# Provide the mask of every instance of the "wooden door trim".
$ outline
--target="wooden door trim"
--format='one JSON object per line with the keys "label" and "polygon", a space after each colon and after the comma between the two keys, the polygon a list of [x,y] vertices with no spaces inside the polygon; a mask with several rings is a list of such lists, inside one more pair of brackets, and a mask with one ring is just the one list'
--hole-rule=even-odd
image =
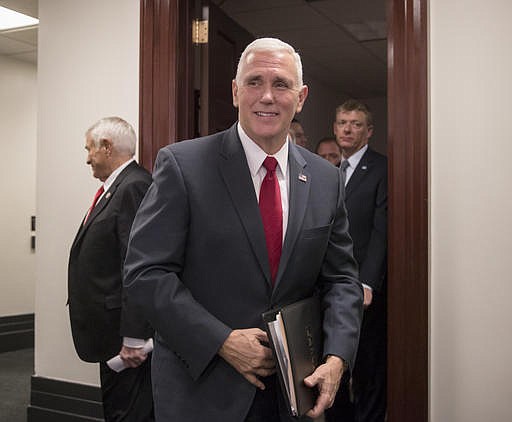
{"label": "wooden door trim", "polygon": [[388,229],[389,236],[388,281],[388,421],[407,421],[428,422],[428,412],[428,248],[428,60],[428,0],[388,0],[388,151],[389,196]]}
{"label": "wooden door trim", "polygon": [[[427,24],[428,0],[387,0],[388,18],[388,133],[389,180],[389,250],[388,383],[388,420],[394,422],[409,421],[428,422],[428,155],[428,99],[427,70],[428,63]],[[140,142],[141,161],[146,168],[151,169],[158,149],[171,142],[193,136],[193,51],[190,40],[192,15],[191,2],[184,0],[141,0]]]}
{"label": "wooden door trim", "polygon": [[193,133],[194,99],[193,94],[193,59],[192,28],[193,2],[186,0],[140,0],[140,73],[139,106],[139,158],[142,165],[151,171],[157,152],[160,148],[177,140],[192,137]]}

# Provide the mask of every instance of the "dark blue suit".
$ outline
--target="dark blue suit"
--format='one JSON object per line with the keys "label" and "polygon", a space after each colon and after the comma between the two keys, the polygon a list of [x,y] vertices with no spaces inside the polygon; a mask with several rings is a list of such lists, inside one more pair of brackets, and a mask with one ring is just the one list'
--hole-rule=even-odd
{"label": "dark blue suit", "polygon": [[125,266],[125,283],[129,300],[141,308],[157,331],[153,365],[153,376],[156,416],[162,420],[240,422],[245,419],[255,395],[256,388],[216,353],[232,330],[256,327],[263,328],[262,313],[270,308],[304,298],[319,290],[323,296],[325,341],[323,353],[338,355],[353,365],[358,342],[362,303],[362,291],[357,274],[342,196],[343,186],[337,169],[316,155],[294,145],[289,146],[289,220],[274,289],[272,285],[263,227],[256,195],[243,148],[235,125],[226,131],[200,139],[182,142],[163,148],[158,154],[152,184],[135,218]]}
{"label": "dark blue suit", "polygon": [[[387,268],[387,158],[368,148],[362,157],[346,186],[345,200],[349,221],[349,232],[354,242],[354,255],[359,265],[359,280],[373,289],[373,302],[364,312],[360,343],[352,378],[352,384],[354,396],[354,421],[359,422],[383,422],[386,408],[386,294]],[[343,404],[344,401],[340,392],[334,407],[328,411],[328,422],[351,421]]]}

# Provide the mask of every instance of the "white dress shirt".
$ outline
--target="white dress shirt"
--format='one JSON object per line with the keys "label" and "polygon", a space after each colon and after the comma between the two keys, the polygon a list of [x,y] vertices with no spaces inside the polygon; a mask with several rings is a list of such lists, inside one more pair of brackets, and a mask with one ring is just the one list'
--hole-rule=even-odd
{"label": "white dress shirt", "polygon": [[112,172],[110,176],[106,179],[103,185],[104,189],[103,193],[98,200],[98,202],[102,199],[105,194],[109,189],[112,185],[118,176],[131,162],[135,161],[134,157],[124,163]]}
{"label": "white dress shirt", "polygon": [[363,147],[355,153],[348,158],[343,158],[342,161],[348,161],[349,165],[346,170],[345,177],[345,186],[346,186],[355,169],[359,163],[362,157],[368,148],[368,145],[366,145]]}
{"label": "white dress shirt", "polygon": [[[266,170],[263,165],[263,161],[269,155],[264,151],[253,141],[249,137],[244,131],[239,122],[237,125],[238,132],[246,157],[253,183],[256,196],[259,202],[259,193],[262,182],[266,174]],[[289,205],[289,193],[288,154],[289,147],[288,138],[281,148],[275,155],[270,155],[277,160],[278,164],[276,171],[280,190],[283,216],[283,228],[282,232],[284,241],[288,221]]]}

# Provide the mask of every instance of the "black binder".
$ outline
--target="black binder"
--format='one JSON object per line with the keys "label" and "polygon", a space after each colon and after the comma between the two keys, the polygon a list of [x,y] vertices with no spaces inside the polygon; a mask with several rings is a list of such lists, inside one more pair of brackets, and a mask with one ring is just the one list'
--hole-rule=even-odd
{"label": "black binder", "polygon": [[323,335],[322,328],[322,315],[319,297],[313,296],[283,307],[266,312],[262,315],[271,345],[278,367],[278,377],[292,416],[300,417],[313,408],[319,393],[316,388],[308,388],[303,381],[307,376],[311,375],[319,364],[322,356]]}

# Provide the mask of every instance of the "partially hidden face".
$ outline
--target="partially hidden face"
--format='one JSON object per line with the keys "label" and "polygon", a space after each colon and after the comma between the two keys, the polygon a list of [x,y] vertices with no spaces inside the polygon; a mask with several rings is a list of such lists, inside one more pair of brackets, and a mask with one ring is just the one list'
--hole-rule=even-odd
{"label": "partially hidden face", "polygon": [[323,142],[318,146],[317,153],[318,155],[332,163],[333,165],[338,166],[341,160],[341,152],[335,140],[331,142]]}
{"label": "partially hidden face", "polygon": [[305,134],[301,124],[297,122],[292,122],[290,126],[290,131],[293,137],[296,144],[301,146],[306,147],[308,146],[308,142]]}

